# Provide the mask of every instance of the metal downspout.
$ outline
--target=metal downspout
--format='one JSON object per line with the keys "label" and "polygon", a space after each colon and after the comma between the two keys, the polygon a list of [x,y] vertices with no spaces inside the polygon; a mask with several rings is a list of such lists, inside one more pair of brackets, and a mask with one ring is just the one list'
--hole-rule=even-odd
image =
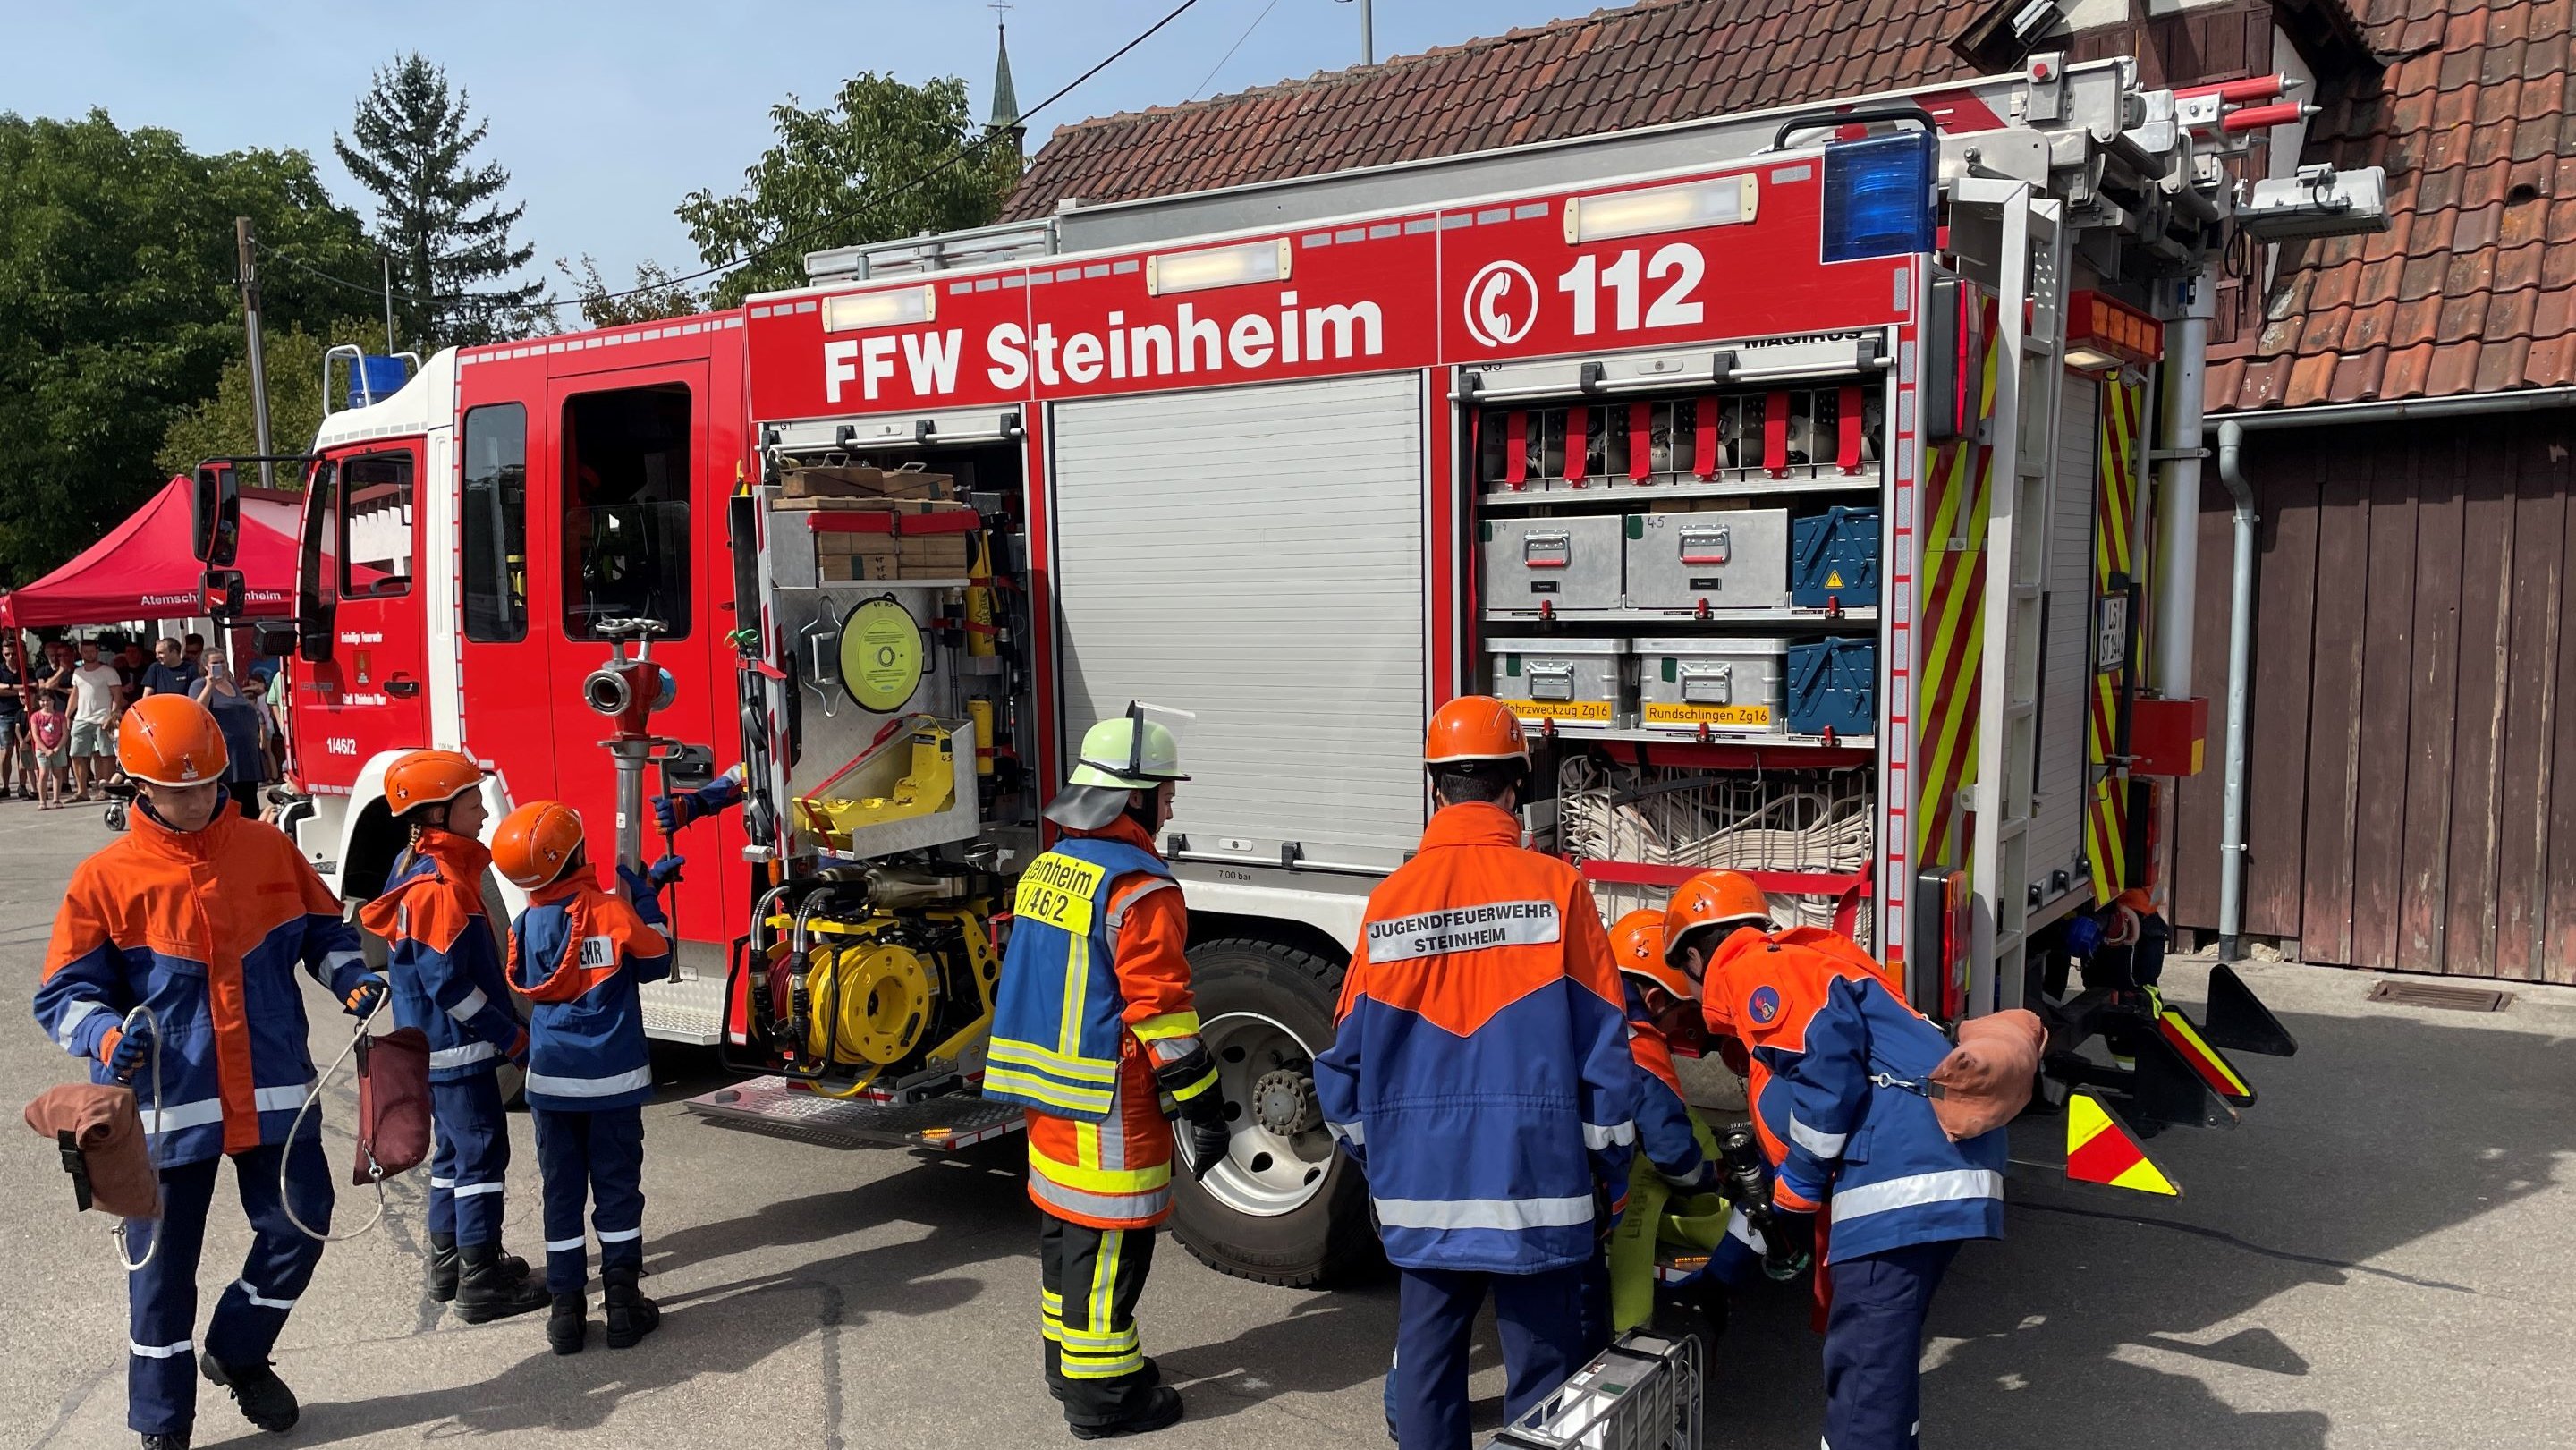
{"label": "metal downspout", "polygon": [[2246,847],[2245,798],[2257,520],[2253,490],[2241,470],[2244,427],[2232,417],[2220,421],[2218,449],[2219,474],[2233,497],[2233,571],[2230,603],[2219,910],[2219,961],[2232,962],[2244,960],[2242,937]]}

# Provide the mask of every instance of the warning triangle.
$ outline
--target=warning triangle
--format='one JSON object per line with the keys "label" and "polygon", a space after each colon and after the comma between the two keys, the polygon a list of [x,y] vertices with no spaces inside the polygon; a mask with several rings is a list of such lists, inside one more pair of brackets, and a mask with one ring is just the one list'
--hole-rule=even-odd
{"label": "warning triangle", "polygon": [[1844,581],[1837,568],[1829,571],[1824,587],[1831,589],[1844,587]]}
{"label": "warning triangle", "polygon": [[2180,1190],[2145,1153],[2132,1134],[2107,1107],[2087,1093],[2071,1094],[2067,1109],[2067,1172],[2070,1179],[2165,1196],[2180,1196]]}

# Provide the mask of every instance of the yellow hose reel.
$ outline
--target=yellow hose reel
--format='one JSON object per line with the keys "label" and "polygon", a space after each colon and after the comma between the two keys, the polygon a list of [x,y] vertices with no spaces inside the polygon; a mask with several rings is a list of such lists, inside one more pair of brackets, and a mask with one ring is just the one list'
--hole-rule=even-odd
{"label": "yellow hose reel", "polygon": [[873,937],[848,946],[820,945],[810,951],[809,992],[813,1011],[806,1050],[815,1058],[839,1066],[891,1066],[915,1051],[927,1027],[936,1001],[931,967],[910,948]]}

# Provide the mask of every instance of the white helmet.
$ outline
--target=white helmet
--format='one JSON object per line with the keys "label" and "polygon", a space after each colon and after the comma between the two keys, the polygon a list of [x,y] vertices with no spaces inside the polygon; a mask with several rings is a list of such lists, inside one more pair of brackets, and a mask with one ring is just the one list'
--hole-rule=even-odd
{"label": "white helmet", "polygon": [[1151,791],[1163,783],[1190,779],[1180,771],[1177,741],[1172,729],[1160,720],[1148,718],[1147,707],[1132,701],[1126,713],[1099,721],[1085,732],[1067,786],[1046,809],[1046,818],[1073,829],[1098,829],[1111,823],[1125,808],[1131,791]]}

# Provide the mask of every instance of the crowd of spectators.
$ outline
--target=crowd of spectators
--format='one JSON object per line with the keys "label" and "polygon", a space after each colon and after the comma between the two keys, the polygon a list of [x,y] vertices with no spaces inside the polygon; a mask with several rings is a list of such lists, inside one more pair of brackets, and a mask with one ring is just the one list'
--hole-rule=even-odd
{"label": "crowd of spectators", "polygon": [[285,739],[268,693],[278,662],[261,658],[237,675],[223,650],[197,633],[164,636],[148,651],[140,640],[110,630],[82,637],[58,636],[27,643],[23,672],[5,651],[0,651],[0,800],[34,800],[41,811],[109,798],[123,787],[115,765],[115,734],[121,714],[136,701],[156,693],[184,694],[208,706],[224,733],[230,757],[227,786],[234,805],[249,817],[260,813],[262,788],[280,778]]}

